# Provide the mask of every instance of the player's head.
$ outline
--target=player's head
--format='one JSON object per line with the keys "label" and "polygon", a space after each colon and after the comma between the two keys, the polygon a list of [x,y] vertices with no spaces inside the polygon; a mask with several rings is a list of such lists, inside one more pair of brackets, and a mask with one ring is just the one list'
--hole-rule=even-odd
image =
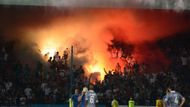
{"label": "player's head", "polygon": [[87,87],[83,87],[82,93],[86,93],[88,90],[88,88]]}
{"label": "player's head", "polygon": [[89,90],[94,90],[94,86],[92,84],[89,86]]}
{"label": "player's head", "polygon": [[75,94],[79,94],[79,91],[76,87],[75,92]]}
{"label": "player's head", "polygon": [[113,99],[117,99],[116,94],[115,96],[114,94]]}
{"label": "player's head", "polygon": [[174,86],[169,86],[166,91],[168,91],[169,94],[173,89],[174,91]]}

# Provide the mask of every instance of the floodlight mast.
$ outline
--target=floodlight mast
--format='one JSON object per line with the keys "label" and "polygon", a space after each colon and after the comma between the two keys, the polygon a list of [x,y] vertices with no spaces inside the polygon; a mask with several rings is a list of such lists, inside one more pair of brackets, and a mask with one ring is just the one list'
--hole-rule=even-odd
{"label": "floodlight mast", "polygon": [[69,72],[70,76],[70,93],[69,93],[71,98],[72,94],[73,86],[73,69],[74,57],[73,52],[74,50],[72,45],[71,47],[71,54],[70,59],[71,57],[70,62],[70,74]]}

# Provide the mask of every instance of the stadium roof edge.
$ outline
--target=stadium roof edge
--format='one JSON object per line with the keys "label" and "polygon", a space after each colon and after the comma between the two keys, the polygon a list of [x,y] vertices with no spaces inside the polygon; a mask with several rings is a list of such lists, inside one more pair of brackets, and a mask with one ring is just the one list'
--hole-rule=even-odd
{"label": "stadium roof edge", "polygon": [[96,7],[94,8],[103,7],[107,8],[105,7],[128,8],[142,8],[159,9],[173,9],[178,11],[185,10],[190,10],[190,0],[0,0],[0,5],[16,5],[33,6],[48,6],[65,7]]}

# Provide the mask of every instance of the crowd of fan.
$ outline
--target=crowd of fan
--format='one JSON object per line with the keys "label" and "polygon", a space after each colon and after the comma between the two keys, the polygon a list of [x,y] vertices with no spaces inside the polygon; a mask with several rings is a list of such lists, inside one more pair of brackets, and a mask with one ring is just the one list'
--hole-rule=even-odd
{"label": "crowd of fan", "polygon": [[[138,64],[135,60],[132,64],[130,63],[122,69],[118,62],[114,71],[105,70],[106,74],[103,81],[96,81],[94,88],[98,96],[100,103],[105,104],[109,106],[112,100],[113,95],[116,96],[120,104],[126,104],[131,97],[135,100],[137,105],[155,105],[155,100],[159,97],[163,97],[166,88],[169,84],[173,84],[185,97],[190,97],[190,93],[189,89],[190,87],[188,79],[190,75],[188,71],[190,68],[190,47],[186,45],[187,46],[178,45],[174,45],[170,42],[168,42],[167,46],[161,48],[172,61],[171,65],[159,72],[155,73],[148,72],[149,68],[144,64]],[[1,74],[0,83],[0,104],[3,105],[27,104],[38,103],[65,103],[69,100],[70,82],[70,68],[68,64],[69,53],[69,49],[65,49],[62,56],[58,52],[45,63],[38,61],[32,70],[28,64],[21,63],[14,55],[13,49],[5,44],[1,45],[0,56],[0,76]],[[72,87],[82,89],[83,86],[88,86],[90,82],[90,78],[86,77],[84,73],[83,65],[78,66],[74,65],[73,68],[73,83]],[[189,102],[187,100],[186,106]],[[45,64],[48,63],[48,65]]]}
{"label": "crowd of fan", "polygon": [[[59,52],[56,53],[53,58],[51,56],[47,62],[39,61],[37,61],[35,65],[32,65],[26,64],[20,61],[15,53],[12,42],[7,42],[9,43],[1,44],[0,51],[0,77],[1,75],[0,82],[0,105],[23,105],[35,103],[49,103],[53,104],[58,103],[65,103],[67,102],[69,97],[70,83],[70,69],[68,65],[68,49],[65,50],[62,57],[60,57]],[[74,77],[73,83],[75,83],[75,86],[82,87],[88,84],[88,78],[84,76],[84,71],[82,67],[83,66],[73,66],[73,79]]]}

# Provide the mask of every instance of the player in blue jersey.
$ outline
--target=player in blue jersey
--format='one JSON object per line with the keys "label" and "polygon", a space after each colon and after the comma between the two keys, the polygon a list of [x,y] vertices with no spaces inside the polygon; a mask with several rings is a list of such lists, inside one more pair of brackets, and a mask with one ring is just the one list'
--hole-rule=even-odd
{"label": "player in blue jersey", "polygon": [[79,103],[79,107],[86,107],[85,99],[85,95],[88,90],[86,87],[84,87],[81,94],[79,95],[78,99]]}
{"label": "player in blue jersey", "polygon": [[79,91],[78,89],[75,89],[75,93],[74,96],[73,94],[71,98],[73,103],[73,107],[78,107],[79,102],[78,104]]}
{"label": "player in blue jersey", "polygon": [[86,103],[86,107],[96,107],[96,103],[98,103],[98,99],[96,94],[93,89],[93,85],[90,85],[89,90],[86,94],[85,97]]}
{"label": "player in blue jersey", "polygon": [[167,88],[168,92],[166,96],[165,96],[163,100],[164,104],[164,107],[182,107],[185,101],[185,98],[179,93],[173,90],[171,89],[173,88],[168,88],[168,90]]}

